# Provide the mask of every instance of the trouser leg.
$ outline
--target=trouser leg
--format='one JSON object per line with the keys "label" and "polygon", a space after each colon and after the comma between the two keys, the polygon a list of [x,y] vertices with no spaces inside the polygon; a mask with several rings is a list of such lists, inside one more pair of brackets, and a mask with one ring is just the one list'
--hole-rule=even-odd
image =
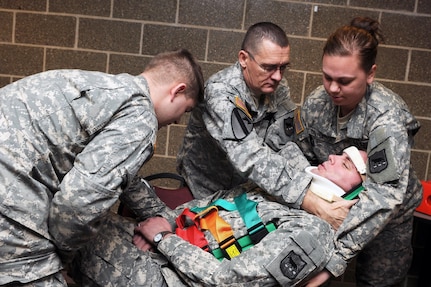
{"label": "trouser leg", "polygon": [[357,258],[356,274],[357,284],[358,287],[365,286],[398,286],[407,274],[412,260],[413,253],[411,244],[413,217],[410,215],[402,218],[398,221],[390,222],[374,240],[361,251]]}

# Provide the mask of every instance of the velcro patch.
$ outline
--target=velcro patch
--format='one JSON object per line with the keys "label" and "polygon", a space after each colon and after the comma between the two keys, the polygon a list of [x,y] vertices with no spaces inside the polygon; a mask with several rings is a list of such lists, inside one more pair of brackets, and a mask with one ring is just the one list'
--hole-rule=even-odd
{"label": "velcro patch", "polygon": [[290,279],[295,279],[300,271],[305,267],[306,263],[304,260],[302,260],[301,256],[292,251],[281,261],[280,265],[280,269],[284,276],[288,277]]}
{"label": "velcro patch", "polygon": [[294,122],[293,118],[287,118],[285,119],[284,120],[284,130],[287,136],[290,137],[293,135],[294,129]]}
{"label": "velcro patch", "polygon": [[232,111],[231,118],[232,130],[233,134],[236,139],[240,140],[246,137],[251,132],[253,128],[253,124],[251,119],[242,109],[238,108],[234,108]]}
{"label": "velcro patch", "polygon": [[387,160],[385,149],[378,151],[373,154],[369,157],[369,169],[370,173],[378,173],[384,170],[388,167],[388,158]]}
{"label": "velcro patch", "polygon": [[369,171],[368,176],[375,182],[380,184],[389,182],[393,182],[399,180],[400,176],[400,172],[394,156],[393,147],[390,141],[390,137],[376,146],[369,152],[368,163],[368,169]]}

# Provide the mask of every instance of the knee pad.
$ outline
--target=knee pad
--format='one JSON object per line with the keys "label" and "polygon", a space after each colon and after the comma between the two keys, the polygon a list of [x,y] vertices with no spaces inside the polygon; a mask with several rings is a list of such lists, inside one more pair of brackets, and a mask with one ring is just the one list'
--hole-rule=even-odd
{"label": "knee pad", "polygon": [[301,231],[285,239],[291,241],[289,245],[275,258],[265,267],[281,286],[295,286],[306,278],[316,274],[324,268],[329,258],[327,250],[323,247],[313,235],[305,231]]}

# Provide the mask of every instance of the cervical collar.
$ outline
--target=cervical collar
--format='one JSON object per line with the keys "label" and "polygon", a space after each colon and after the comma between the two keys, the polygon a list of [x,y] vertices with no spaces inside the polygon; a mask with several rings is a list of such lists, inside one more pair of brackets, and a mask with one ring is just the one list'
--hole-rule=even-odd
{"label": "cervical collar", "polygon": [[345,191],[337,185],[331,181],[321,176],[316,174],[311,171],[312,170],[318,168],[315,166],[310,166],[305,169],[306,172],[312,176],[312,179],[311,184],[309,188],[312,192],[316,194],[322,198],[330,202],[334,201],[334,197],[342,197],[345,193]]}

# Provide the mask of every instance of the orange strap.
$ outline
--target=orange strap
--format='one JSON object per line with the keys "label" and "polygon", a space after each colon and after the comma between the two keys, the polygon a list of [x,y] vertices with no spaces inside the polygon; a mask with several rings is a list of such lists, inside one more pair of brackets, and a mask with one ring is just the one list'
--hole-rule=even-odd
{"label": "orange strap", "polygon": [[209,230],[219,244],[219,246],[223,252],[224,252],[228,259],[233,258],[237,256],[241,253],[241,248],[235,239],[233,231],[230,225],[218,215],[218,208],[215,206],[211,206],[203,211],[196,215],[199,217],[199,222],[202,229]]}

